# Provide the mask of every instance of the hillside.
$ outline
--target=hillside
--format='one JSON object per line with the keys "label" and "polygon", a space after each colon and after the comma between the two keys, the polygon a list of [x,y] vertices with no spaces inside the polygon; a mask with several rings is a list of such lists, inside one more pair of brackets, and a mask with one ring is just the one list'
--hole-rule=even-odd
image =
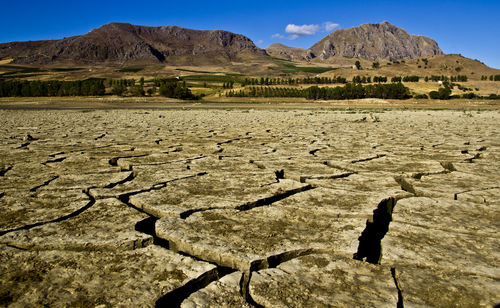
{"label": "hillside", "polygon": [[273,57],[280,58],[293,61],[309,61],[314,57],[309,50],[287,46],[279,43],[274,43],[265,49],[268,55]]}
{"label": "hillside", "polygon": [[87,64],[106,63],[144,63],[149,64],[160,63],[191,64],[224,63],[230,61],[265,57],[265,52],[254,45],[250,39],[242,35],[220,30],[204,31],[187,29],[175,26],[155,27],[139,26],[123,23],[110,23],[80,36],[76,36],[54,41],[45,41],[25,43],[14,43],[0,44],[0,58],[14,58],[14,64],[40,64],[63,63]]}

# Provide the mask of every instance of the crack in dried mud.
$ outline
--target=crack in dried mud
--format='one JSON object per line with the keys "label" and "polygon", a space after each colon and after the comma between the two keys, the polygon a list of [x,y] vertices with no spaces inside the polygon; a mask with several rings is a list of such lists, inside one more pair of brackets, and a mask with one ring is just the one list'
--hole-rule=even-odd
{"label": "crack in dried mud", "polygon": [[42,187],[49,185],[51,182],[59,178],[59,176],[57,175],[55,176],[39,185],[38,185],[34,187],[29,190],[31,192],[35,192]]}
{"label": "crack in dried mud", "polygon": [[141,154],[137,155],[121,156],[110,158],[108,162],[111,166],[118,166],[118,161],[119,159],[134,158],[144,157],[149,155],[151,154]]}
{"label": "crack in dried mud", "polygon": [[205,287],[212,282],[218,280],[224,276],[220,277],[217,268],[216,268],[204,273],[195,279],[191,280],[182,286],[174,290],[169,292],[158,299],[155,304],[155,307],[180,307],[181,303],[194,292]]}
{"label": "crack in dried mud", "polygon": [[257,207],[267,206],[284,199],[299,193],[307,191],[316,188],[311,185],[305,186],[293,189],[268,197],[263,198],[255,201],[246,203],[238,206],[234,209],[241,211],[247,211]]}
{"label": "crack in dried mud", "polygon": [[66,158],[67,157],[63,157],[59,158],[50,160],[48,160],[42,163],[42,165],[46,165],[50,163],[56,163],[64,161]]}
{"label": "crack in dried mud", "polygon": [[373,160],[380,158],[382,158],[386,156],[386,154],[378,154],[375,156],[370,157],[354,160],[352,160],[351,163],[354,164],[361,162],[365,162]]}
{"label": "crack in dried mud", "polygon": [[131,181],[135,179],[136,175],[135,172],[131,172],[127,177],[119,181],[112,183],[107,184],[104,188],[108,188],[109,189],[113,188],[118,185],[124,184]]}
{"label": "crack in dried mud", "polygon": [[397,288],[398,297],[397,308],[404,308],[404,303],[403,298],[402,291],[400,288],[400,286],[397,277],[396,268],[392,267],[391,270],[391,274],[393,278],[395,284],[396,290]]}
{"label": "crack in dried mud", "polygon": [[394,177],[395,181],[400,185],[402,190],[406,192],[410,193],[416,196],[417,194],[412,184],[408,182],[405,178],[401,177]]}
{"label": "crack in dried mud", "polygon": [[345,173],[329,175],[310,175],[300,176],[300,181],[301,183],[305,183],[308,180],[312,180],[312,179],[316,180],[335,179],[345,178],[358,173],[356,172],[345,172]]}
{"label": "crack in dried mud", "polygon": [[8,166],[8,167],[0,169],[0,176],[6,176],[4,175],[14,167],[12,166]]}

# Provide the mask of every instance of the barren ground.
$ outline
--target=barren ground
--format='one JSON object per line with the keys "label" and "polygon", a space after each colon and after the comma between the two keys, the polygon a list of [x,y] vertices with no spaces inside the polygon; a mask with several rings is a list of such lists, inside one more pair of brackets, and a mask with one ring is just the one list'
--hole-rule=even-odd
{"label": "barren ground", "polygon": [[375,108],[344,109],[332,103],[320,108],[316,105],[205,105],[188,104],[159,109],[159,105],[126,105],[132,109],[86,110],[96,105],[65,106],[64,101],[54,105],[61,110],[46,110],[50,102],[2,102],[2,107],[28,110],[0,110],[0,305],[17,307],[36,306],[97,306],[268,307],[404,307],[490,307],[500,303],[500,113],[493,104],[459,107],[490,107],[486,110],[417,110],[406,107],[383,109],[387,104],[378,101]]}

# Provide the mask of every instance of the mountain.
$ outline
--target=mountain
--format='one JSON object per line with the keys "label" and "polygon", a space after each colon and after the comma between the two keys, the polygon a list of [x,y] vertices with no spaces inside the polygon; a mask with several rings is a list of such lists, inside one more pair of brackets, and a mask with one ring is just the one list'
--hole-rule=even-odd
{"label": "mountain", "polygon": [[206,31],[194,30],[173,26],[156,27],[140,26],[123,23],[110,23],[91,31],[87,34],[54,41],[22,42],[0,44],[0,56],[4,58],[8,57],[15,58],[15,63],[24,64],[48,64],[65,62],[83,64],[106,63],[155,63],[196,64],[219,63],[244,59],[265,57],[265,52],[254,45],[250,39],[242,35],[220,30]]}
{"label": "mountain", "polygon": [[286,59],[293,61],[310,61],[313,57],[312,52],[302,48],[291,47],[278,43],[274,43],[265,49],[268,54],[273,57]]}
{"label": "mountain", "polygon": [[311,47],[310,50],[314,56],[324,60],[334,57],[351,57],[360,58],[372,61],[379,59],[385,59],[391,61],[406,58],[411,59],[444,54],[434,40],[424,36],[409,35],[406,31],[387,22],[374,24],[364,24],[358,27],[336,30]]}

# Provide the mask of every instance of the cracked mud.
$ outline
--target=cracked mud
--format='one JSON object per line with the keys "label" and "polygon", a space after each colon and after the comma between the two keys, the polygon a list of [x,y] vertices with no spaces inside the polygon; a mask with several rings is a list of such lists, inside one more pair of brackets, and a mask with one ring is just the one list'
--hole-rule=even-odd
{"label": "cracked mud", "polygon": [[491,307],[500,304],[500,134],[500,112],[486,110],[467,118],[460,111],[387,111],[377,114],[377,121],[358,121],[364,115],[338,110],[275,109],[253,110],[236,109],[202,110],[1,111],[0,167],[0,306],[173,307]]}

